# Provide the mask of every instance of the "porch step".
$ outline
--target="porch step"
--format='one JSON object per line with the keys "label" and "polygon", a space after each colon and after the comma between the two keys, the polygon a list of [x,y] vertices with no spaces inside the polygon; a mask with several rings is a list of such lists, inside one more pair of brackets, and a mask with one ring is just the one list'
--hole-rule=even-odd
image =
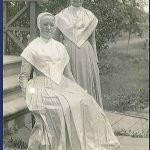
{"label": "porch step", "polygon": [[15,100],[7,102],[3,104],[3,117],[4,121],[8,121],[13,119],[16,118],[22,114],[26,112],[28,112],[27,106],[25,100],[22,96],[17,96],[19,97],[15,99]]}
{"label": "porch step", "polygon": [[21,57],[20,56],[16,56],[4,55],[3,58],[3,76],[6,77],[16,75],[20,73],[21,65]]}
{"label": "porch step", "polygon": [[12,75],[14,76],[4,77],[3,80],[3,93],[5,93],[9,92],[14,89],[20,87],[18,77],[18,75]]}
{"label": "porch step", "polygon": [[11,100],[14,99],[16,96],[17,95],[21,93],[21,89],[19,84],[18,75],[14,75],[12,76],[4,77],[3,80],[3,101],[4,103],[9,101],[13,101]]}
{"label": "porch step", "polygon": [[20,128],[24,123],[24,116],[29,112],[26,105],[24,98],[22,96],[21,88],[19,84],[18,76],[20,72],[21,68],[21,57],[19,56],[12,56],[4,55],[3,58],[3,76],[4,74],[3,81],[3,118],[4,132],[4,136],[8,136],[7,135],[6,131],[9,129],[9,125],[10,127],[13,121],[14,123],[14,125]]}

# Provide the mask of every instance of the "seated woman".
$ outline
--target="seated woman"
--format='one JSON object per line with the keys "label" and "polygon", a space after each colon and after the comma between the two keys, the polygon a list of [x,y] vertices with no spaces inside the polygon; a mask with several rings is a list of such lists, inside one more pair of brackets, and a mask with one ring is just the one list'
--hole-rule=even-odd
{"label": "seated woman", "polygon": [[[113,132],[110,124],[106,116],[103,111],[91,95],[87,94],[75,81],[70,70],[69,59],[68,53],[63,45],[57,41],[51,38],[55,27],[55,20],[54,16],[47,12],[40,14],[37,19],[37,24],[40,31],[40,37],[37,38],[30,43],[21,54],[22,58],[22,63],[21,72],[19,78],[20,83],[24,96],[26,100],[27,106],[31,112],[35,117],[36,122],[34,126],[30,137],[28,146],[28,150],[115,150],[119,148],[119,143],[115,136]],[[33,68],[36,75],[33,79],[29,80],[31,69]]]}

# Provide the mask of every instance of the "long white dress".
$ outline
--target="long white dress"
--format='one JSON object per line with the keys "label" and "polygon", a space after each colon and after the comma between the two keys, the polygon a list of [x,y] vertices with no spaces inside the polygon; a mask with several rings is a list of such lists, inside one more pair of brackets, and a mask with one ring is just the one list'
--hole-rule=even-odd
{"label": "long white dress", "polygon": [[[29,44],[29,46],[25,49],[21,55],[23,58],[21,72],[19,78],[22,89],[25,96],[27,105],[29,109],[35,117],[36,122],[34,126],[30,137],[28,146],[28,150],[117,150],[119,147],[119,143],[113,132],[110,124],[104,112],[96,102],[92,96],[86,93],[86,91],[79,86],[74,80],[68,66],[68,57],[65,49],[63,45],[56,41],[52,39],[45,43],[44,43],[42,38],[37,38]],[[30,72],[33,67],[36,75],[33,79],[29,80]],[[51,74],[55,72],[58,75]],[[60,63],[56,62],[60,60]]]}
{"label": "long white dress", "polygon": [[[67,50],[70,58],[71,71],[77,83],[83,88],[91,95],[92,95],[99,105],[103,108],[101,90],[101,88],[99,70],[97,63],[98,62],[96,46],[95,37],[95,29],[97,25],[98,21],[98,20],[92,12],[82,7],[78,8],[71,6],[67,8],[66,8],[59,13],[55,16],[56,20],[56,24],[57,26],[55,34],[55,39],[59,40],[63,43]],[[61,37],[63,38],[58,38]]]}

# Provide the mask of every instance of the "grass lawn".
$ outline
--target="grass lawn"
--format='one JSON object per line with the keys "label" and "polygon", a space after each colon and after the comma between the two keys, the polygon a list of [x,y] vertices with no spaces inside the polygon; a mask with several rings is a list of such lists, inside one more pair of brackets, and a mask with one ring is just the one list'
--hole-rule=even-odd
{"label": "grass lawn", "polygon": [[[149,71],[148,70],[148,65],[149,61],[148,54],[148,48],[144,48],[144,45],[145,39],[135,38],[137,39],[131,39],[129,46],[127,43],[127,40],[121,40],[116,42],[118,43],[114,44],[110,44],[110,46],[107,53],[107,58],[102,58],[99,62],[105,64],[106,68],[101,69],[101,83],[102,93],[103,99],[104,109],[118,111],[140,111],[140,109],[143,109],[148,106],[148,80],[149,82],[148,75]],[[104,69],[109,73],[104,74],[102,73]],[[137,106],[141,104],[141,107]]]}

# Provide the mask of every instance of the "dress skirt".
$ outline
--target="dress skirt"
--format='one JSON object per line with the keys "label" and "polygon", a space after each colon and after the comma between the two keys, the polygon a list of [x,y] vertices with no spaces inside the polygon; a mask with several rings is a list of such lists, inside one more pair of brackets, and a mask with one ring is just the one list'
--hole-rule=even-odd
{"label": "dress skirt", "polygon": [[35,117],[36,122],[31,133],[28,146],[28,150],[117,150],[119,146],[119,143],[115,136],[113,132],[110,124],[106,116],[103,111],[100,107],[96,102],[93,97],[88,94],[77,84],[68,79],[63,75],[62,80],[59,85],[55,83],[44,75],[41,75],[37,77],[30,80],[27,85],[26,94],[26,102],[29,109]]}
{"label": "dress skirt", "polygon": [[102,107],[102,102],[101,89],[100,82],[99,69],[97,63],[96,57],[93,49],[89,41],[87,41],[79,48],[72,42],[67,38],[65,36],[63,43],[65,46],[67,50],[70,57],[71,71],[77,83],[88,92],[88,93],[94,97],[98,104]]}

